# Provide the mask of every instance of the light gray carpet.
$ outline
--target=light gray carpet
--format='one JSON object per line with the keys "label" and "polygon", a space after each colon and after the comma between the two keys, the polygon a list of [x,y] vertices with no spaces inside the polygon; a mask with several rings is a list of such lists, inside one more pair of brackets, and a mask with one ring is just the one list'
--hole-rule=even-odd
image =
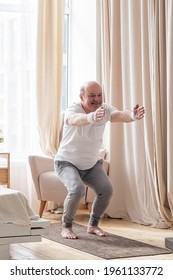
{"label": "light gray carpet", "polygon": [[49,239],[56,242],[73,248],[96,256],[105,259],[114,259],[134,257],[142,256],[146,256],[166,254],[172,253],[171,250],[158,247],[134,240],[115,235],[111,234],[105,237],[99,237],[93,234],[86,233],[86,227],[76,224],[72,225],[75,232],[80,238],[75,240],[70,240],[62,238],[60,233],[61,231],[61,223],[54,223],[50,226],[48,235],[43,235],[44,238]]}

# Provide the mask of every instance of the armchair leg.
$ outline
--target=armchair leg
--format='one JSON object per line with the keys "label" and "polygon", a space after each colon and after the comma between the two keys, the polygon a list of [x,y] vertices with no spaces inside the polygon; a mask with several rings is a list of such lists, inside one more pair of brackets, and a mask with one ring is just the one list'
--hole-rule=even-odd
{"label": "armchair leg", "polygon": [[46,201],[42,201],[41,199],[40,204],[39,211],[39,215],[41,218],[46,204]]}

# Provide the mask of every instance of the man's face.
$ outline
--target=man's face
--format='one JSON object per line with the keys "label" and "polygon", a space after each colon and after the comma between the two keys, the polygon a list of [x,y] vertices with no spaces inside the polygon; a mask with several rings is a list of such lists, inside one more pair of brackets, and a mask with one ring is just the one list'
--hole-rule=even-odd
{"label": "man's face", "polygon": [[94,82],[87,84],[85,88],[85,93],[80,95],[82,105],[86,113],[93,112],[97,109],[102,105],[103,101],[102,89],[100,85]]}

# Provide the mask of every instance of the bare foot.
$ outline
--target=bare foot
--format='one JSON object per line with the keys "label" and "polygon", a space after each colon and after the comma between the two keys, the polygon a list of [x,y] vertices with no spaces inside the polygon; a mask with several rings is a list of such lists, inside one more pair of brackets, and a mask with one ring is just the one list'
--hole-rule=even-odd
{"label": "bare foot", "polygon": [[87,231],[87,232],[91,234],[95,234],[102,237],[105,236],[107,236],[107,234],[101,229],[97,226],[88,226]]}
{"label": "bare foot", "polygon": [[78,237],[72,230],[72,228],[63,228],[61,232],[62,237],[68,239],[78,239]]}

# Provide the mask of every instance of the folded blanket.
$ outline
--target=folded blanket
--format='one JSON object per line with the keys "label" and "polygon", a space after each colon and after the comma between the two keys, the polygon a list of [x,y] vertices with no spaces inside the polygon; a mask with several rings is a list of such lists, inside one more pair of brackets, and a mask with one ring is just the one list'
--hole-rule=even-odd
{"label": "folded blanket", "polygon": [[11,223],[21,225],[27,225],[31,224],[31,220],[40,218],[39,217],[39,216],[35,214],[33,210],[31,209],[25,196],[19,191],[3,187],[0,187],[0,224],[9,223]]}

